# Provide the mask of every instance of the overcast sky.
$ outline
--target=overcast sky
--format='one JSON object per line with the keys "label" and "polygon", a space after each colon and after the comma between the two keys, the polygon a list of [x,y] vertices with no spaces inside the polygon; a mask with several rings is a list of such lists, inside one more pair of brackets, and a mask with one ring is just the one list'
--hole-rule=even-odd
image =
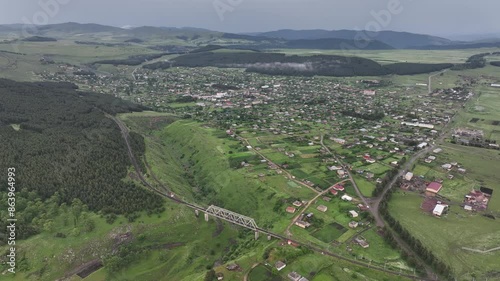
{"label": "overcast sky", "polygon": [[[58,23],[70,21],[84,23],[97,23],[116,26],[141,26],[145,25],[182,27],[187,26],[230,32],[246,32],[267,31],[279,29],[352,29],[379,28],[393,30],[442,35],[486,33],[499,33],[500,29],[500,1],[496,0],[334,0],[18,0],[0,0],[0,24],[29,22],[40,23]],[[378,20],[374,14],[389,13],[388,5],[394,5],[389,21],[386,16],[379,20],[378,26],[372,22]],[[56,8],[43,8],[40,3],[58,3]]]}

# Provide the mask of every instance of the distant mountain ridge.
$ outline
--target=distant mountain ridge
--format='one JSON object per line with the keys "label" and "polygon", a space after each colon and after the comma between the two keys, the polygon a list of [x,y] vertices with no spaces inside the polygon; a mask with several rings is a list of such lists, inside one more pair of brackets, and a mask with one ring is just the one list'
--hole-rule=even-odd
{"label": "distant mountain ridge", "polygon": [[500,39],[468,41],[455,41],[442,37],[405,32],[387,31],[376,32],[349,30],[325,30],[321,29],[301,30],[286,29],[266,32],[241,34],[220,32],[196,27],[164,27],[146,26],[134,27],[128,26],[124,28],[91,23],[83,23],[69,22],[65,23],[37,26],[28,26],[20,24],[0,25],[0,35],[12,37],[16,35],[22,39],[30,37],[42,37],[60,39],[71,39],[81,41],[81,36],[89,35],[86,41],[95,41],[106,37],[108,41],[147,44],[152,41],[159,42],[172,39],[181,45],[187,44],[193,47],[199,47],[205,45],[220,44],[237,48],[261,50],[265,49],[288,48],[329,50],[346,49],[377,50],[400,49],[418,49],[435,50],[500,47]]}
{"label": "distant mountain ridge", "polygon": [[73,36],[107,34],[116,37],[143,39],[163,39],[180,37],[189,39],[201,35],[220,35],[224,33],[211,31],[205,29],[201,29],[188,27],[179,28],[171,27],[157,27],[151,26],[129,27],[125,28],[89,23],[81,23],[69,22],[67,23],[55,24],[36,26],[31,26],[27,27],[19,24],[15,25],[0,25],[0,33],[16,33],[25,36],[27,31],[32,36],[54,37],[60,39]]}
{"label": "distant mountain ridge", "polygon": [[454,43],[450,39],[443,38],[429,35],[417,34],[407,32],[385,31],[375,32],[367,31],[345,30],[324,30],[320,29],[306,30],[297,30],[286,29],[260,33],[257,35],[272,38],[280,38],[288,40],[306,40],[332,38],[355,40],[361,40],[365,39],[372,40],[376,40],[391,46],[395,48],[402,49],[433,45],[440,46]]}

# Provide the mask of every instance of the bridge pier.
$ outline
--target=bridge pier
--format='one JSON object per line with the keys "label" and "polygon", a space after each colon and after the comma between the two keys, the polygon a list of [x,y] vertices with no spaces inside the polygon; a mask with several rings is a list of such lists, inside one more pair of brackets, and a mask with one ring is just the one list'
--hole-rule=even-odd
{"label": "bridge pier", "polygon": [[255,231],[255,240],[258,240],[259,236],[259,232],[257,231]]}
{"label": "bridge pier", "polygon": [[195,216],[198,217],[199,217],[199,210],[195,209]]}
{"label": "bridge pier", "polygon": [[207,213],[204,214],[205,220],[207,223],[209,220],[209,214]]}

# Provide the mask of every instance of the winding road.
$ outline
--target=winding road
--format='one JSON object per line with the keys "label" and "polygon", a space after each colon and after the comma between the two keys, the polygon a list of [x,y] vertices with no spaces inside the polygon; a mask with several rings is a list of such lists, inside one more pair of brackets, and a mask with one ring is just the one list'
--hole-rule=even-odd
{"label": "winding road", "polygon": [[[116,117],[103,112],[106,116],[114,121],[120,129],[127,148],[127,152],[138,177],[143,184],[152,191],[163,197],[190,208],[198,211],[205,212],[206,209],[191,203],[186,202],[178,198],[171,192],[167,193],[159,190],[146,181],[131,148],[129,140],[129,129],[123,122]],[[360,261],[351,259],[325,250],[315,246],[296,241],[282,235],[260,228],[255,229],[259,232],[284,241],[289,241],[318,253],[336,258],[356,265],[375,270],[396,276],[405,277],[414,280],[432,281],[433,279],[423,278],[416,276],[395,271],[365,263]]]}
{"label": "winding road", "polygon": [[[369,211],[372,215],[376,223],[377,227],[381,228],[387,225],[380,212],[379,207],[381,202],[384,197],[385,193],[387,193],[408,168],[416,161],[421,157],[431,150],[433,146],[430,146],[425,149],[413,155],[411,159],[402,167],[400,169],[398,173],[384,189],[382,193],[377,198],[373,198],[369,204],[368,201],[363,195],[360,191],[349,170],[345,169],[354,188],[358,196],[363,202],[365,206],[369,206]],[[398,235],[393,235],[397,244],[403,250],[409,255],[411,255],[415,257],[419,260],[421,265],[425,268],[427,275],[431,280],[436,280],[436,275],[431,267],[426,264],[409,246],[406,242],[401,239]],[[324,135],[321,135],[321,143],[322,147],[328,151],[336,160],[339,163],[344,167],[346,167],[344,163],[340,161],[336,155],[323,143]],[[389,229],[391,228],[387,226],[387,229],[391,230]]]}

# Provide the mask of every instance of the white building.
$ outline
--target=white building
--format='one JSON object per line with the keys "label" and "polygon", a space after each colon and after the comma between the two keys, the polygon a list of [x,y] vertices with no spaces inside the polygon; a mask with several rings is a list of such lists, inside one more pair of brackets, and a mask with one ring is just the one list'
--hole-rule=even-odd
{"label": "white building", "polygon": [[354,218],[358,217],[359,215],[356,211],[352,210],[348,212],[351,214],[350,215]]}
{"label": "white building", "polygon": [[436,148],[438,149],[432,150],[434,151],[432,152],[437,154],[443,151],[441,148]]}
{"label": "white building", "polygon": [[407,174],[406,172],[405,179],[405,180],[410,181],[413,177],[414,174],[412,172],[408,172]]}
{"label": "white building", "polygon": [[417,146],[420,150],[421,149],[425,147],[429,145],[428,144],[427,142],[423,142],[421,143]]}
{"label": "white building", "polygon": [[437,204],[434,209],[433,211],[433,215],[437,216],[441,216],[448,206],[448,205],[441,204]]}
{"label": "white building", "polygon": [[410,126],[423,128],[434,129],[434,125],[430,124],[426,124],[417,122],[413,123],[415,122],[401,122],[401,125],[405,125]]}
{"label": "white building", "polygon": [[441,167],[444,169],[448,170],[452,168],[452,165],[450,164],[443,164]]}
{"label": "white building", "polygon": [[277,263],[276,261],[275,268],[279,271],[280,271],[286,267],[286,264],[284,262],[280,261],[278,261]]}
{"label": "white building", "polygon": [[342,200],[347,201],[352,201],[353,198],[345,194],[341,197]]}

